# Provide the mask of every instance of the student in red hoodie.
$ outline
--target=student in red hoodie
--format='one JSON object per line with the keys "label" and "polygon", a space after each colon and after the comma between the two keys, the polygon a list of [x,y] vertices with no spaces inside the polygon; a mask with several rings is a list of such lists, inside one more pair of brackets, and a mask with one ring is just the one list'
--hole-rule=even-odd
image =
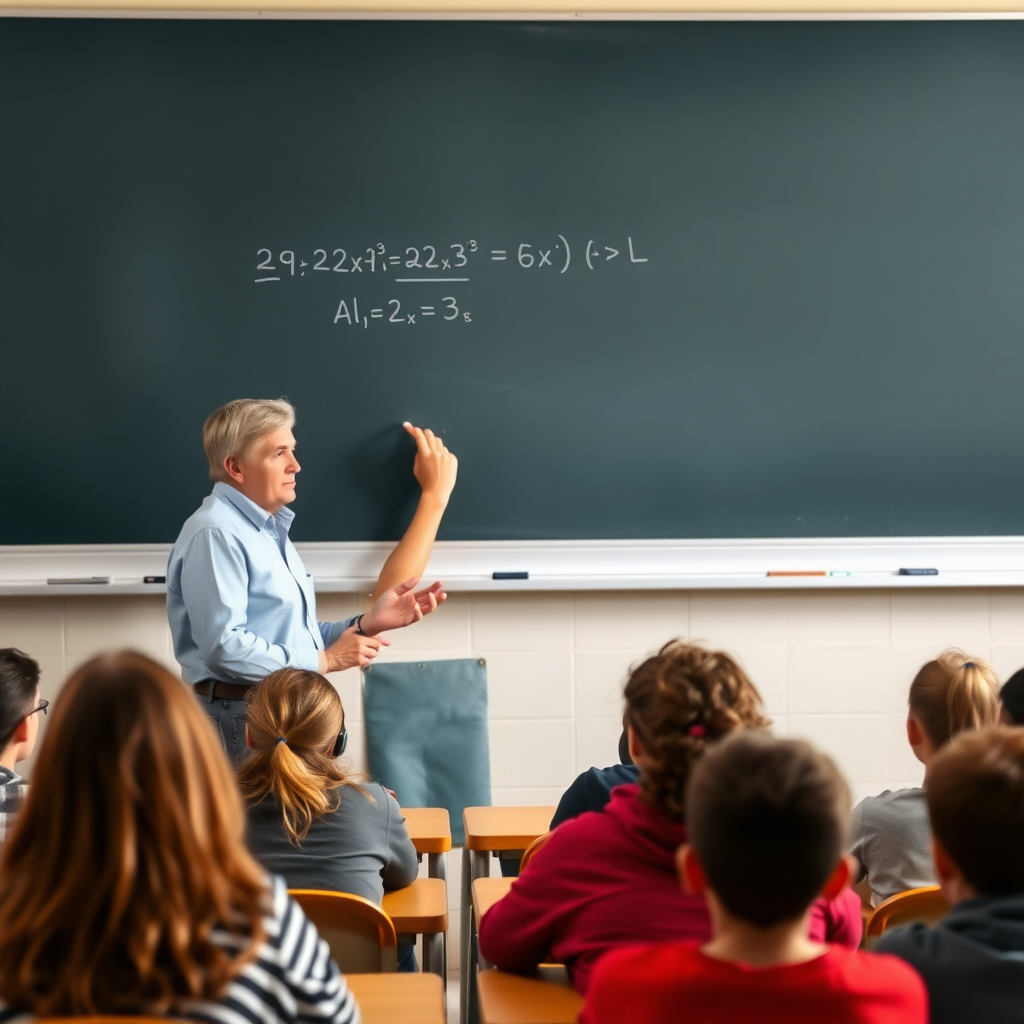
{"label": "student in red hoodie", "polygon": [[[640,784],[615,787],[603,813],[587,812],[558,826],[507,895],[485,914],[478,929],[481,956],[504,970],[527,970],[548,959],[565,963],[579,992],[585,993],[594,962],[611,949],[630,944],[691,938],[706,941],[710,936],[710,921],[703,895],[682,893],[675,870],[674,851],[686,841],[685,792],[692,767],[715,741],[736,730],[767,727],[760,695],[740,667],[726,654],[673,640],[632,672],[625,689],[626,721],[632,759],[641,767]],[[841,902],[817,901],[809,928],[812,937],[856,947],[862,934],[859,898],[849,891]]]}
{"label": "student in red hoodie", "polygon": [[696,766],[687,795],[691,845],[682,847],[676,859],[688,890],[706,892],[715,934],[710,943],[678,942],[612,952],[596,966],[580,1024],[656,1024],[684,1018],[688,1024],[820,1024],[927,1024],[927,997],[920,977],[895,957],[822,945],[807,938],[810,906],[820,891],[833,896],[849,882],[853,859],[843,856],[850,818],[850,793],[834,763],[803,742],[777,740],[749,731],[726,740]]}

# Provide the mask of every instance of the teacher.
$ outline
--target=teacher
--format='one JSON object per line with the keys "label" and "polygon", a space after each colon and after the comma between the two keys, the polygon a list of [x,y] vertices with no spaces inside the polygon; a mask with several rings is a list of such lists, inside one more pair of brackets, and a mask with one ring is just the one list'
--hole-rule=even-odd
{"label": "teacher", "polygon": [[214,487],[199,509],[186,521],[170,553],[167,571],[167,612],[176,657],[185,682],[191,684],[218,725],[228,755],[237,762],[245,751],[245,698],[248,688],[280,668],[293,667],[327,673],[369,664],[387,642],[378,634],[416,622],[446,599],[440,581],[418,591],[413,590],[424,569],[456,477],[457,460],[431,431],[403,425],[418,443],[414,471],[423,491],[412,523],[382,569],[369,611],[339,622],[317,622],[313,582],[288,535],[295,514],[287,507],[296,497],[295,410],[286,400],[238,399],[218,409],[206,419],[202,438]]}

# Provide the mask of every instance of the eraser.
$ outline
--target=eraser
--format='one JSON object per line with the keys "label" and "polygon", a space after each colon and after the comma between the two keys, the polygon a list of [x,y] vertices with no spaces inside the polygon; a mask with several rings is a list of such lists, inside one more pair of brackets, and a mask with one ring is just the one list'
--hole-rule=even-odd
{"label": "eraser", "polygon": [[525,571],[517,571],[503,572],[497,571],[492,573],[492,580],[525,580],[529,579],[529,572]]}
{"label": "eraser", "polygon": [[937,569],[931,568],[900,568],[897,573],[902,576],[936,576],[939,574]]}

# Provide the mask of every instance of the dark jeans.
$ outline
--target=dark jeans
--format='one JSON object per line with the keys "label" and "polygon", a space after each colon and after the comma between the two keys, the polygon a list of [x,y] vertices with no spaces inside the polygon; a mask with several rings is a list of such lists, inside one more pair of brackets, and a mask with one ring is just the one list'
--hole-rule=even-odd
{"label": "dark jeans", "polygon": [[399,943],[397,947],[397,970],[404,973],[411,972],[417,972],[419,968],[415,954],[415,944],[409,944]]}
{"label": "dark jeans", "polygon": [[244,700],[224,700],[218,697],[211,702],[208,696],[196,694],[196,698],[205,712],[212,718],[220,734],[226,753],[236,767],[248,753],[245,735],[246,705]]}

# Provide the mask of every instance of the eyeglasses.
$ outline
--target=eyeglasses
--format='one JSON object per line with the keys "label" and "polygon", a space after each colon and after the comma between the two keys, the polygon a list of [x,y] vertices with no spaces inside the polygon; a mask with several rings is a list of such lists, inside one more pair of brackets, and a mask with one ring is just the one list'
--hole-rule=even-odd
{"label": "eyeglasses", "polygon": [[41,712],[45,715],[50,702],[44,699],[41,699],[40,704],[35,708],[29,711],[24,717],[28,717],[34,713]]}

